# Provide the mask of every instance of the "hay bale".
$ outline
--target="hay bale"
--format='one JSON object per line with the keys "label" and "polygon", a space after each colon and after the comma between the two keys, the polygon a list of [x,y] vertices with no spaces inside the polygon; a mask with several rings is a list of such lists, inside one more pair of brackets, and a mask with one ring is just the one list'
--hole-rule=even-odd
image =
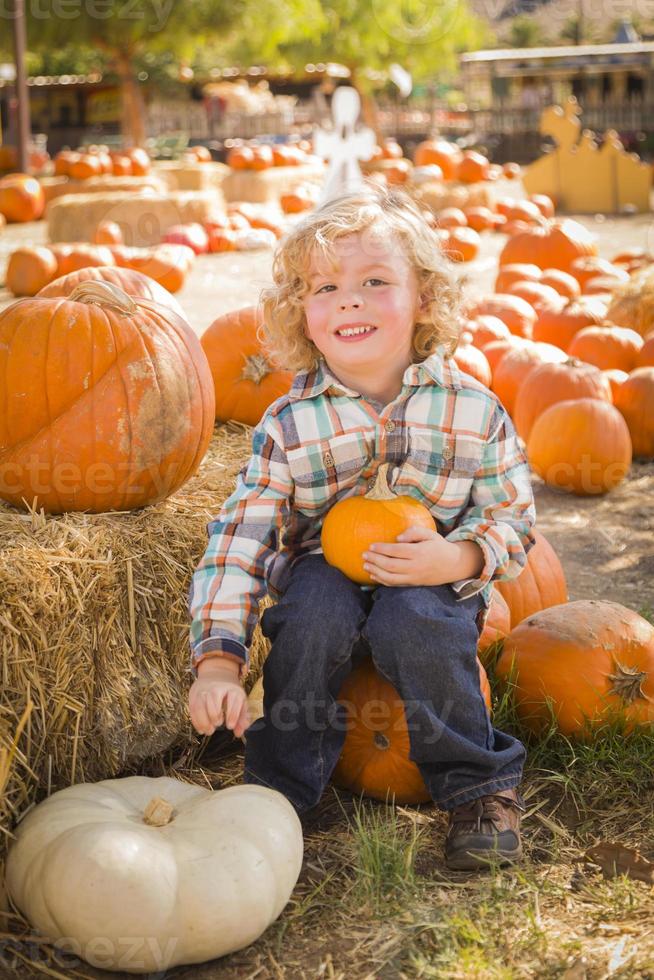
{"label": "hay bale", "polygon": [[220,189],[225,178],[231,171],[227,165],[219,162],[208,162],[158,161],[153,164],[154,172],[165,184],[169,190],[209,190],[213,188]]}
{"label": "hay bale", "polygon": [[404,188],[416,202],[436,213],[446,207],[455,207],[463,209],[474,206],[485,206],[494,211],[496,200],[496,192],[493,184],[486,182],[481,182],[473,184],[464,184],[451,181],[443,183],[438,182],[415,185],[408,183]]}
{"label": "hay bale", "polygon": [[[0,646],[2,674],[0,693],[0,861],[12,825],[33,802],[74,782],[93,781],[138,771],[139,763],[174,746],[190,746],[197,742],[187,714],[187,694],[190,683],[187,601],[191,576],[207,545],[206,526],[235,485],[236,474],[250,454],[251,429],[232,422],[218,427],[199,473],[170,499],[133,513],[74,514],[52,517],[37,513],[24,514],[0,503]],[[256,628],[246,689],[255,682],[268,645]]]}
{"label": "hay bale", "polygon": [[281,194],[292,192],[306,182],[319,182],[324,179],[325,168],[322,163],[311,163],[293,167],[273,167],[263,171],[243,170],[231,170],[222,183],[222,191],[226,202],[246,201],[263,203],[268,202],[278,202]]}
{"label": "hay bale", "polygon": [[63,195],[74,194],[117,192],[132,192],[147,189],[160,193],[166,190],[167,186],[161,178],[155,175],[141,176],[120,176],[104,175],[82,180],[73,180],[64,176],[57,176],[41,178],[40,183],[44,192],[46,205],[52,200]]}
{"label": "hay bale", "polygon": [[100,221],[109,220],[117,222],[122,229],[125,243],[130,246],[145,247],[158,244],[166,230],[175,224],[207,221],[217,212],[222,213],[225,208],[218,191],[174,192],[158,193],[145,190],[139,193],[114,193],[67,195],[52,201],[46,209],[50,242],[90,241],[94,230]]}

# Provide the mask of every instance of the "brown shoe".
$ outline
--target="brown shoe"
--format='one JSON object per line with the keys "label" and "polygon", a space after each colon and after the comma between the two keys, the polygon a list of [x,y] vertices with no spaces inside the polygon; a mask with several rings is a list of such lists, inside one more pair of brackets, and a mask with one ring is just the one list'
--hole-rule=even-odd
{"label": "brown shoe", "polygon": [[448,868],[456,870],[475,870],[488,867],[493,864],[502,865],[511,864],[520,859],[522,855],[520,832],[521,815],[525,810],[524,802],[515,789],[508,789],[466,803],[449,812],[450,824],[445,842],[445,861]]}

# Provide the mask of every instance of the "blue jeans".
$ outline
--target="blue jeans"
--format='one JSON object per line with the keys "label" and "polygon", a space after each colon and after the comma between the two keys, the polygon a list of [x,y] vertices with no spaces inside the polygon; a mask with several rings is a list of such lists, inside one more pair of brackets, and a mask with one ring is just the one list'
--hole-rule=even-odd
{"label": "blue jeans", "polygon": [[336,700],[342,683],[359,657],[370,653],[377,670],[395,687],[405,704],[412,759],[418,767],[433,801],[446,811],[479,797],[519,785],[526,752],[520,741],[492,727],[480,688],[476,649],[479,632],[475,621],[484,601],[477,595],[459,602],[450,586],[385,587],[366,592],[325,561],[322,555],[310,555],[294,565],[286,591],[277,605],[265,610],[261,620],[262,631],[273,643],[263,668],[264,715],[246,730],[244,781],[278,789],[301,814],[318,803],[341,753],[347,727],[346,708]]}

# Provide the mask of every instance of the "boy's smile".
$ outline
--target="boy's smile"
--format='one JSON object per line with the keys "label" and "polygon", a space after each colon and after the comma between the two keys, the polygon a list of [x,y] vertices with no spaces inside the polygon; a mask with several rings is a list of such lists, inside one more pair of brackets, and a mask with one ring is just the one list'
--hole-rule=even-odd
{"label": "boy's smile", "polygon": [[368,396],[392,400],[399,392],[404,371],[413,361],[412,343],[419,302],[417,275],[397,239],[384,229],[373,229],[337,238],[328,261],[312,260],[309,272],[309,290],[304,299],[307,334],[324,357],[329,367],[343,383]]}

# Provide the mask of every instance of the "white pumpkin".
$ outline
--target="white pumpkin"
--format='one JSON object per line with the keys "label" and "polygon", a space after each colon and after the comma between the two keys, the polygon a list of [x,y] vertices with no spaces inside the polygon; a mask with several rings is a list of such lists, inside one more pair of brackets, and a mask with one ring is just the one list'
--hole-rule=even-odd
{"label": "white pumpkin", "polygon": [[283,910],[297,881],[304,855],[301,825],[295,810],[281,793],[252,784],[213,791],[166,777],[154,778],[136,776],[75,785],[56,793],[35,808],[19,823],[7,863],[7,890],[14,903],[44,937],[98,967],[136,973],[160,971],[176,965],[202,962],[240,949],[255,941]]}

